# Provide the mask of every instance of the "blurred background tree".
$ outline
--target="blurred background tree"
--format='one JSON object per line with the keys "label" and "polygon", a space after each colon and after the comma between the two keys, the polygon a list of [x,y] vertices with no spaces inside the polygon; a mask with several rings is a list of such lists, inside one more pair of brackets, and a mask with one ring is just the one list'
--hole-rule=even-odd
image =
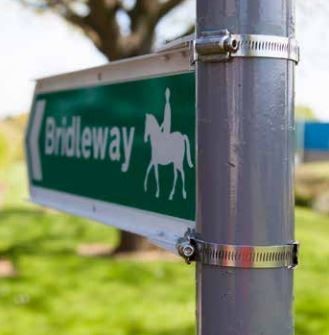
{"label": "blurred background tree", "polygon": [[[19,0],[20,2],[38,12],[51,11],[57,14],[63,18],[69,23],[81,30],[93,43],[100,52],[105,55],[107,59],[111,61],[145,54],[151,51],[154,41],[156,28],[160,21],[175,8],[188,0]],[[140,237],[134,234],[122,232],[121,237],[121,241],[115,252],[127,252],[150,248],[151,246],[146,239]],[[186,35],[194,32],[194,26],[190,25],[182,35]]]}
{"label": "blurred background tree", "polygon": [[[153,45],[156,27],[161,20],[176,7],[188,0],[82,0],[18,0],[23,4],[37,11],[42,12],[49,10],[59,15],[69,23],[82,30],[85,35],[92,41],[99,51],[105,55],[111,61],[139,55],[149,53]],[[183,35],[193,32],[194,28],[191,25]]]}

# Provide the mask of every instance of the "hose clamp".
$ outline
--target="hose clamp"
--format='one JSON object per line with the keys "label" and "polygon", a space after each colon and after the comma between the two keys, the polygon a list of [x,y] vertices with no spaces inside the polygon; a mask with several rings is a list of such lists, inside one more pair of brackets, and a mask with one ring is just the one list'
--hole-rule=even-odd
{"label": "hose clamp", "polygon": [[233,34],[225,29],[226,30],[202,32],[200,37],[194,40],[193,55],[192,63],[197,61],[210,62],[219,62],[229,60],[233,58],[246,57],[250,58],[254,57],[269,58],[277,58],[291,60],[298,64],[299,60],[299,47],[296,40],[293,38],[269,35],[251,34]]}
{"label": "hose clamp", "polygon": [[196,237],[195,232],[189,229],[183,238],[178,241],[177,246],[178,253],[183,257],[189,265],[193,260],[203,263],[201,264],[225,267],[248,268],[280,268],[285,267],[290,269],[295,268],[298,264],[298,257],[299,243],[295,241],[284,245],[274,245],[260,246],[242,245],[218,244],[204,241]]}

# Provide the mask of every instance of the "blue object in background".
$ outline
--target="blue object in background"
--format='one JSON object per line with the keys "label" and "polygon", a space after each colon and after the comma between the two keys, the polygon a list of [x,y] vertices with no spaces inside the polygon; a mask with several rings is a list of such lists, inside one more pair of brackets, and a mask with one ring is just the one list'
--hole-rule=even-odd
{"label": "blue object in background", "polygon": [[329,153],[329,123],[310,122],[306,122],[305,124],[304,133],[304,149],[308,151],[328,151]]}

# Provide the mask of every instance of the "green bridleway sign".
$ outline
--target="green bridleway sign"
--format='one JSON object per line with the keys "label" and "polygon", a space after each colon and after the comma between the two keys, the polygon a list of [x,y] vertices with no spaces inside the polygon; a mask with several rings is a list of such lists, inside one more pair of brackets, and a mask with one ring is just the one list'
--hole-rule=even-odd
{"label": "green bridleway sign", "polygon": [[37,84],[26,139],[31,201],[36,203],[92,219],[145,236],[169,249],[174,249],[178,238],[184,235],[187,228],[195,226],[195,159],[195,85],[194,72],[189,63],[188,55],[178,50],[112,63],[106,66],[39,80]]}

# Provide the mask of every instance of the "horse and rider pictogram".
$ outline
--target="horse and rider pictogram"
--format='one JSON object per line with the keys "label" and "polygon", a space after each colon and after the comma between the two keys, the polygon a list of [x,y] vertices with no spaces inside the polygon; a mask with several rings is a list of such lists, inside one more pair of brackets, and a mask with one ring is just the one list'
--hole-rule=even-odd
{"label": "horse and rider pictogram", "polygon": [[185,187],[184,159],[186,154],[187,162],[190,168],[193,168],[193,164],[191,159],[190,142],[188,136],[177,131],[171,132],[171,107],[170,100],[171,92],[168,87],[165,92],[165,99],[164,118],[161,127],[153,114],[146,114],[144,139],[145,143],[150,139],[151,149],[151,160],[147,168],[144,183],[144,191],[147,192],[149,174],[153,167],[154,171],[156,184],[156,192],[155,196],[159,199],[160,193],[159,171],[158,166],[161,165],[165,166],[172,164],[173,166],[173,182],[171,191],[168,199],[172,201],[176,191],[177,177],[179,172],[182,182],[182,195],[183,199],[187,199],[187,193]]}

